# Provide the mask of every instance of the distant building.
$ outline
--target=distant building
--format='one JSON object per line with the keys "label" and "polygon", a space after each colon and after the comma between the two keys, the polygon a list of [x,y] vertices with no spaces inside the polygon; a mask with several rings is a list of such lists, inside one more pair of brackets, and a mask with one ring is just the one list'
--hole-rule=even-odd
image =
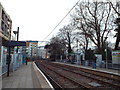
{"label": "distant building", "polygon": [[41,58],[45,58],[46,56],[46,49],[45,51],[44,46],[39,46],[38,49],[38,56]]}
{"label": "distant building", "polygon": [[[7,56],[7,41],[11,39],[11,35],[12,21],[10,17],[5,10],[1,4],[0,2],[0,67],[5,68],[6,64]],[[2,73],[3,73],[7,70],[1,69],[3,70]]]}
{"label": "distant building", "polygon": [[38,49],[37,51],[38,47],[38,41],[26,41],[26,47],[27,45],[26,52],[28,57],[36,57],[38,53]]}

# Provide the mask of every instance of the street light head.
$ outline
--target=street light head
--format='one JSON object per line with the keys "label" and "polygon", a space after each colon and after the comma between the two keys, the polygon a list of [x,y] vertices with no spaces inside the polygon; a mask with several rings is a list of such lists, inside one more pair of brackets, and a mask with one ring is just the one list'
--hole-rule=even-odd
{"label": "street light head", "polygon": [[18,32],[17,31],[13,31],[14,34],[16,35]]}

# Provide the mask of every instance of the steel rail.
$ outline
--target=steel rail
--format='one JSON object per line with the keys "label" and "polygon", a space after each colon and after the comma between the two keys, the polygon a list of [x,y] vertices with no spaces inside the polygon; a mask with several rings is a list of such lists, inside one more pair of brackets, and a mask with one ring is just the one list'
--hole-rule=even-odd
{"label": "steel rail", "polygon": [[95,88],[95,87],[88,85],[87,86],[82,83],[76,81],[70,78],[65,76],[66,75],[62,75],[62,74],[57,72],[57,71],[54,70],[49,67],[48,68],[48,64],[46,65],[42,64],[43,66],[49,69],[49,70],[54,72],[60,76],[65,78],[66,79],[67,79],[72,82],[79,85],[81,87],[87,89]]}
{"label": "steel rail", "polygon": [[[71,69],[68,68],[66,69],[66,68],[63,68],[63,64],[61,68],[58,64],[54,66],[70,72],[78,74],[78,75],[81,75],[91,79],[90,78],[96,81],[98,81],[108,85],[107,84],[111,86],[112,85],[113,87],[115,87],[115,88],[120,88],[120,85],[119,84],[114,84],[109,82],[109,81],[105,81],[102,79],[95,78],[95,76],[93,78],[92,75],[88,75],[88,74],[92,74],[92,73],[89,73],[87,72],[88,74],[82,74],[82,73],[76,72],[71,70]],[[97,77],[103,77],[104,79],[105,77],[99,75],[96,75]],[[54,64],[52,63],[51,65],[53,66]],[[64,67],[65,67],[65,66]],[[86,72],[85,72],[86,73]],[[94,74],[95,75],[95,74]]]}

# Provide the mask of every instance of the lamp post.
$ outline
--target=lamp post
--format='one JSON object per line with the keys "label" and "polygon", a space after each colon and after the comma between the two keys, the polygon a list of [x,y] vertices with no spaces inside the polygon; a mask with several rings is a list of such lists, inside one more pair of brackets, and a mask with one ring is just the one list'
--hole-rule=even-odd
{"label": "lamp post", "polygon": [[[19,27],[17,27],[17,31],[13,31],[14,35],[15,33],[15,39],[16,37],[16,33],[17,35],[17,42],[19,38]],[[17,46],[17,51],[15,52],[18,52],[18,48]]]}
{"label": "lamp post", "polygon": [[13,31],[14,35],[15,33],[15,38],[17,33],[17,42],[19,38],[19,27],[17,27],[17,31]]}
{"label": "lamp post", "polygon": [[[9,75],[10,65],[11,57],[10,52],[11,54],[11,48],[12,47],[8,46],[8,50],[7,61],[8,66],[7,69],[7,78]],[[9,41],[10,43],[11,41],[11,36],[10,34]]]}
{"label": "lamp post", "polygon": [[81,62],[79,60],[79,54],[78,53],[79,53],[78,49],[79,51],[78,39],[76,39],[77,44],[77,64],[81,64]]}
{"label": "lamp post", "polygon": [[[8,67],[7,70],[8,68],[7,73],[7,78],[9,75],[9,70],[11,58],[10,51],[11,53],[11,49],[9,45],[8,50],[8,54],[7,58],[8,62],[7,60]],[[10,40],[9,41],[10,43]]]}
{"label": "lamp post", "polygon": [[[15,40],[16,38],[16,33],[17,35],[17,40],[18,42],[19,34],[19,27],[17,27],[17,31],[13,31],[13,32],[15,35]],[[18,53],[18,45],[17,48],[16,53]],[[17,60],[17,64],[19,64],[19,62]],[[18,59],[18,55],[17,54],[17,59]]]}
{"label": "lamp post", "polygon": [[[105,46],[106,58],[106,68],[108,68],[107,61],[107,42],[105,42]],[[108,37],[105,37],[105,39],[106,41]]]}
{"label": "lamp post", "polygon": [[108,68],[108,67],[107,63],[108,65],[107,58],[107,42],[105,43],[106,51],[105,49],[106,53],[106,68]]}

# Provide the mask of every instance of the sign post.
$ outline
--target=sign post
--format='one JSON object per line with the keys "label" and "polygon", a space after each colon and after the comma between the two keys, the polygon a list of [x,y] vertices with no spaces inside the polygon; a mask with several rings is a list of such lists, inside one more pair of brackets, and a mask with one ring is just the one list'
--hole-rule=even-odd
{"label": "sign post", "polygon": [[10,54],[10,49],[11,49],[9,45],[8,50],[8,56],[7,61],[8,67],[7,76],[9,76],[9,70],[11,58],[9,57],[11,57]]}

